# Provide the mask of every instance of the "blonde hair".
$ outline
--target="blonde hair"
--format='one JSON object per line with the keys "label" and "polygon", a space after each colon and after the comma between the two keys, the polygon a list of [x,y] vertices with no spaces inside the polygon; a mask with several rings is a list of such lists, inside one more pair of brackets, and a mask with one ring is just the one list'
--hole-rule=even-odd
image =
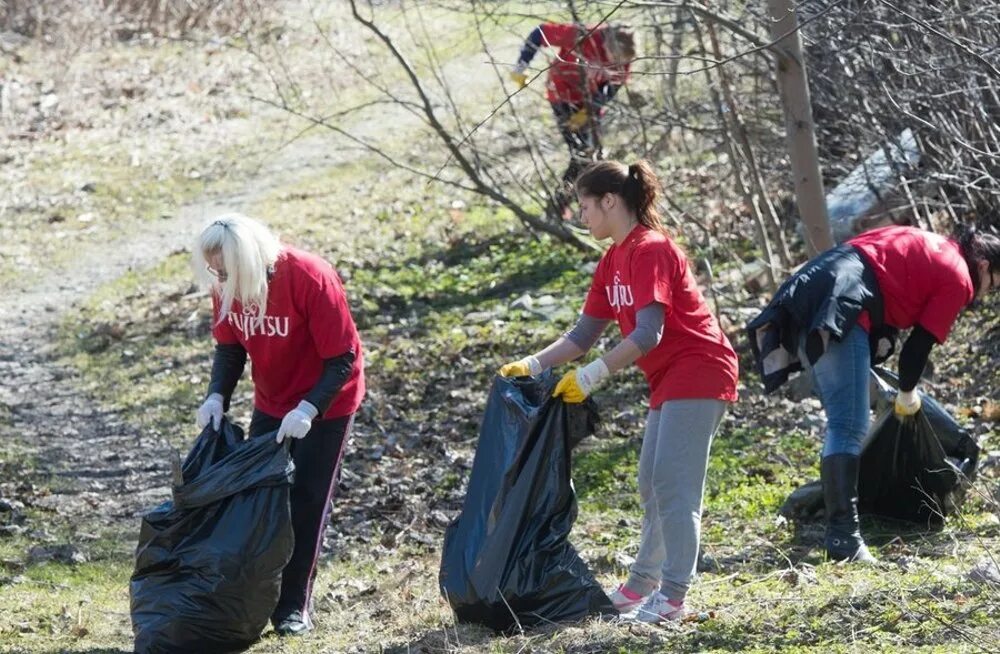
{"label": "blonde hair", "polygon": [[[219,322],[223,320],[231,310],[234,299],[238,300],[244,309],[263,317],[267,306],[269,273],[278,259],[282,246],[278,238],[262,223],[241,214],[233,213],[218,217],[204,227],[198,238],[192,254],[192,265],[196,276],[215,293],[219,301]],[[208,257],[221,253],[227,277],[223,282],[208,271]]]}

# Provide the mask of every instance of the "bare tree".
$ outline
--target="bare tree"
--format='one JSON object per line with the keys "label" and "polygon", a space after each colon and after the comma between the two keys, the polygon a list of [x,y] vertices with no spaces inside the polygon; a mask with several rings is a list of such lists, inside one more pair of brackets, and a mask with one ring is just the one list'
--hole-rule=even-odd
{"label": "bare tree", "polygon": [[788,148],[798,209],[805,227],[808,245],[813,253],[825,250],[833,245],[817,149],[807,76],[800,43],[798,20],[792,0],[768,0],[768,8],[771,19],[771,35],[775,42],[774,51],[777,57],[777,77],[784,108],[785,127],[789,144]]}
{"label": "bare tree", "polygon": [[[807,249],[820,250],[831,245],[824,185],[837,186],[877,150],[910,152],[898,139],[909,127],[923,152],[921,169],[892,170],[893,189],[885,190],[871,173],[862,176],[870,194],[897,193],[907,208],[890,216],[938,228],[968,219],[974,209],[982,215],[994,191],[1000,98],[988,48],[976,44],[1000,41],[992,22],[979,20],[999,12],[954,1],[951,11],[935,18],[930,10],[903,8],[888,0],[808,0],[793,7],[783,0],[756,3],[641,0],[552,2],[537,9],[543,16],[483,0],[431,0],[425,3],[366,4],[355,0],[349,3],[354,39],[364,38],[364,48],[393,63],[372,71],[318,20],[315,26],[330,54],[353,66],[367,99],[331,110],[303,99],[321,95],[296,83],[297,62],[281,60],[279,48],[255,51],[274,82],[274,96],[262,99],[345,138],[399,168],[433,183],[475,193],[510,211],[531,232],[549,234],[583,248],[593,245],[571,224],[548,217],[543,209],[558,184],[565,157],[542,100],[547,52],[535,59],[530,84],[519,91],[506,80],[518,48],[531,28],[547,20],[576,20],[586,27],[609,21],[628,22],[643,35],[644,45],[626,93],[608,107],[601,147],[610,158],[648,157],[663,172],[670,216],[695,246],[726,255],[738,266],[759,257],[767,268],[766,286],[773,286],[804,252],[796,249],[796,212],[804,218]],[[356,120],[388,109],[427,135],[420,152],[402,152]],[[460,62],[450,55],[435,24],[443,16],[459,16],[477,41]],[[470,94],[462,77],[474,68],[476,90]],[[912,80],[921,75],[931,82],[923,88]],[[919,69],[909,64],[929,52]],[[955,89],[954,74],[965,82]]]}
{"label": "bare tree", "polygon": [[877,148],[885,149],[889,160],[893,151],[909,149],[903,138],[908,129],[914,136],[920,160],[919,167],[899,166],[889,180],[864,180],[864,189],[879,198],[879,205],[894,205],[893,194],[908,208],[898,217],[931,228],[943,228],[950,223],[977,222],[995,227],[1000,225],[1000,65],[996,52],[1000,37],[1000,5],[952,0],[936,3],[905,3],[889,0],[808,3],[805,13],[827,12],[822,20],[812,22],[804,31],[821,154],[832,177],[844,177]]}

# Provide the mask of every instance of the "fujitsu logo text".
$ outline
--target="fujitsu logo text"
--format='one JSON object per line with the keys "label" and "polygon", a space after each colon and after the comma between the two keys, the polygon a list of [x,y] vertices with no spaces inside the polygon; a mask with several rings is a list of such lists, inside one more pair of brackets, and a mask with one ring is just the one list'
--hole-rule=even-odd
{"label": "fujitsu logo text", "polygon": [[606,287],[609,302],[612,307],[617,311],[619,307],[628,306],[633,306],[634,300],[630,285],[624,285],[620,283],[620,273],[616,272],[613,279],[613,285]]}
{"label": "fujitsu logo text", "polygon": [[230,324],[247,338],[255,336],[280,337],[287,337],[289,330],[289,318],[274,316],[257,316],[246,314],[237,314],[230,312],[227,317]]}

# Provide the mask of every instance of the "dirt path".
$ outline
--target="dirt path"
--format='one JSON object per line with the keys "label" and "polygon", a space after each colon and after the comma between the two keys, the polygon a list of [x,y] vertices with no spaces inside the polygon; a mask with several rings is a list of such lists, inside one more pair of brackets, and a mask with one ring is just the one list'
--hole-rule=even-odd
{"label": "dirt path", "polygon": [[0,484],[0,497],[33,492],[24,481],[44,482],[51,494],[31,501],[68,517],[98,515],[107,520],[131,520],[145,509],[168,496],[167,466],[169,447],[162,438],[153,438],[136,431],[128,416],[106,408],[80,390],[75,370],[58,361],[55,351],[56,331],[61,319],[98,288],[128,272],[150,269],[165,255],[187,246],[206,219],[227,211],[242,210],[272,190],[290,182],[308,168],[316,171],[341,164],[344,158],[331,151],[328,137],[321,134],[296,142],[259,169],[255,177],[245,180],[241,191],[224,197],[206,198],[180,209],[172,218],[147,222],[138,232],[120,235],[116,240],[80,250],[70,268],[50,271],[24,288],[8,289],[0,298],[0,416],[9,412],[9,424],[0,423],[0,438],[35,461],[34,480],[12,479]]}

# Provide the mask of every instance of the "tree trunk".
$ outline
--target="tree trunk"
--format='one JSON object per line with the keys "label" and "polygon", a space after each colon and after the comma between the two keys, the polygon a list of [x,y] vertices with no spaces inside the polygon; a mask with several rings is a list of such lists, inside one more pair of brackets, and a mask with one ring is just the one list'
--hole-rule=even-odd
{"label": "tree trunk", "polygon": [[771,37],[775,43],[771,48],[777,58],[777,79],[784,111],[787,145],[791,162],[796,201],[810,255],[829,249],[833,244],[818,157],[806,70],[803,62],[797,17],[792,0],[768,0],[768,8],[771,19]]}

